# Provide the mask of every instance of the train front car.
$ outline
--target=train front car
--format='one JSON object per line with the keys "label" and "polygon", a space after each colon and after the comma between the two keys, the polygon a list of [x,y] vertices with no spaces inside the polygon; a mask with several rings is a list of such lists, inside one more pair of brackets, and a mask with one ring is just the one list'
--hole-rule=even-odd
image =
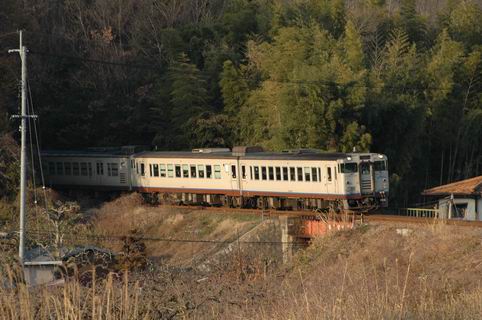
{"label": "train front car", "polygon": [[387,161],[387,157],[383,154],[369,153],[354,153],[346,155],[346,158],[338,161],[338,171],[340,174],[341,183],[344,187],[344,191],[347,199],[344,206],[347,210],[370,210],[379,207],[388,207],[389,181]]}

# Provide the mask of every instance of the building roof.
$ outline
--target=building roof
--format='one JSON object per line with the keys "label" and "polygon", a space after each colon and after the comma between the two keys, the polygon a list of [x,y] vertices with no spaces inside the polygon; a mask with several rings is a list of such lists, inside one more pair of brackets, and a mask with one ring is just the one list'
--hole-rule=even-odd
{"label": "building roof", "polygon": [[463,180],[448,184],[436,187],[429,189],[423,191],[422,195],[429,196],[436,196],[459,195],[482,195],[482,175],[475,177],[469,179]]}

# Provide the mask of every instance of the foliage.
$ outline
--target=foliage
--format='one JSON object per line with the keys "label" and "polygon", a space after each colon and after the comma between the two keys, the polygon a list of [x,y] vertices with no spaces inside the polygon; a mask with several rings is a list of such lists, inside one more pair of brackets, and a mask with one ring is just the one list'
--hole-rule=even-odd
{"label": "foliage", "polygon": [[[481,128],[482,82],[482,13],[479,0],[450,1],[312,0],[286,1],[259,0],[173,1],[155,0],[141,5],[132,0],[110,1],[64,1],[52,6],[44,2],[5,0],[0,10],[0,52],[17,46],[16,36],[8,32],[25,28],[25,40],[29,50],[29,73],[32,92],[40,117],[43,148],[60,148],[133,144],[154,145],[159,149],[181,149],[204,146],[231,146],[235,144],[258,144],[274,150],[304,147],[333,151],[372,151],[388,154],[390,161],[393,205],[406,205],[408,201],[419,201],[418,196],[423,188],[481,174],[482,166]],[[18,58],[0,54],[0,134],[13,131],[17,124],[8,118],[18,109],[17,87]],[[4,196],[15,197],[15,158],[6,158],[3,148],[0,152],[0,190]]]}

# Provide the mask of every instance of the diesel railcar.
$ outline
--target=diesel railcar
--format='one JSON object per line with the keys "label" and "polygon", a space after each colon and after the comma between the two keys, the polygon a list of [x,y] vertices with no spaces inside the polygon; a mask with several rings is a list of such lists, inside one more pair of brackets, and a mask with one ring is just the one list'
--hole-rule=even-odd
{"label": "diesel railcar", "polygon": [[[47,163],[48,181],[52,186],[81,186],[131,190],[150,195],[151,200],[168,196],[178,202],[258,208],[297,209],[309,208],[313,209],[334,208],[356,210],[388,205],[389,186],[388,181],[387,159],[385,155],[374,153],[327,153],[314,150],[293,150],[277,153],[264,151],[256,147],[236,147],[232,150],[225,148],[214,148],[196,149],[190,152],[160,152],[148,151],[126,154],[107,154],[95,155],[87,153],[77,154],[68,153],[64,155],[52,152],[43,154]],[[65,171],[66,166],[72,167],[78,161],[79,170],[75,176],[71,170]],[[108,167],[105,171],[96,169]],[[113,172],[114,167],[119,169]]]}

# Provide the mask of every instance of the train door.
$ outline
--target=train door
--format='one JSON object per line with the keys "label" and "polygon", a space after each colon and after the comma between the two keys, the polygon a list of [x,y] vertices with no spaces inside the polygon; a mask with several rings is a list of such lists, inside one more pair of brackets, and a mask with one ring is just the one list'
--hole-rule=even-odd
{"label": "train door", "polygon": [[102,186],[104,182],[104,164],[102,160],[97,160],[96,163],[95,174],[96,172],[96,181],[97,185]]}
{"label": "train door", "polygon": [[361,162],[359,167],[360,173],[360,186],[361,194],[372,194],[373,192],[372,165],[368,162]]}

